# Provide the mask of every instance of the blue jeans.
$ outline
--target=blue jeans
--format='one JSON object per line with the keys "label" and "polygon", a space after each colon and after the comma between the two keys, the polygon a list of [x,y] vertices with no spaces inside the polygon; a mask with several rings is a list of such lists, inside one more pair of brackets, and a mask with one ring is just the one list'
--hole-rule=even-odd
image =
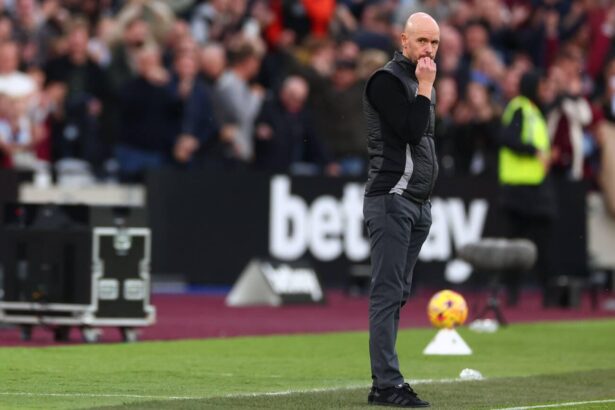
{"label": "blue jeans", "polygon": [[161,168],[167,162],[166,155],[160,152],[143,150],[119,143],[115,148],[115,156],[118,162],[120,176],[125,179],[132,179],[142,177],[146,170]]}

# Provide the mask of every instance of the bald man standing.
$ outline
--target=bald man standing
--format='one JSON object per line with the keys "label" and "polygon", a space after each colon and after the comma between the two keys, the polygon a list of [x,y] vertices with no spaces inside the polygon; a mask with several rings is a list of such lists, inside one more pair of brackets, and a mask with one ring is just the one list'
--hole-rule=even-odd
{"label": "bald man standing", "polygon": [[409,295],[413,270],[420,250],[429,232],[431,224],[431,195],[438,173],[434,139],[434,117],[436,65],[434,61],[439,44],[439,26],[432,17],[424,13],[417,13],[410,16],[401,35],[402,51],[396,52],[392,60],[371,76],[365,88],[364,107],[368,131],[369,172],[364,201],[364,215],[370,240],[372,272],[369,313],[370,331],[370,355],[373,386],[368,397],[368,404],[402,407],[429,407],[429,403],[420,399],[401,374],[395,347],[401,308]]}

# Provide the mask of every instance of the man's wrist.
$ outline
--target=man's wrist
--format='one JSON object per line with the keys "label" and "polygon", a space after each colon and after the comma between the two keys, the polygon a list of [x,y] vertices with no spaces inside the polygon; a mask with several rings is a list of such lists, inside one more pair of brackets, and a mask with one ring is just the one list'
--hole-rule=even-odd
{"label": "man's wrist", "polygon": [[431,99],[432,90],[433,86],[433,83],[420,82],[418,87],[418,91],[417,93],[418,95],[422,95],[429,99]]}

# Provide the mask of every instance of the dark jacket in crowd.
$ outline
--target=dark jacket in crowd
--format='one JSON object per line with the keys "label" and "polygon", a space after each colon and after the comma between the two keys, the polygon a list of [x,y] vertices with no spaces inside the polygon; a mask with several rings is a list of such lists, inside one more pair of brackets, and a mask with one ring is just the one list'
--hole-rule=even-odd
{"label": "dark jacket in crowd", "polygon": [[[70,157],[83,159],[97,166],[108,156],[110,148],[107,143],[108,135],[104,127],[109,100],[109,92],[106,74],[95,62],[88,60],[83,64],[79,65],[72,62],[68,56],[63,56],[49,62],[45,67],[46,83],[61,83],[66,86],[67,92],[64,102],[62,118],[52,117],[50,124],[52,136],[52,158],[59,159]],[[92,116],[89,111],[89,103],[94,99],[98,100],[104,108],[101,117]]]}
{"label": "dark jacket in crowd", "polygon": [[314,112],[317,128],[326,140],[327,144],[337,159],[352,156],[365,157],[365,150],[366,130],[361,100],[365,84],[358,82],[344,90],[335,90],[329,82],[324,96],[325,102],[320,106],[314,107]]}
{"label": "dark jacket in crowd", "polygon": [[366,189],[366,196],[373,196],[394,193],[402,195],[411,200],[422,203],[430,198],[438,173],[438,165],[436,155],[434,137],[435,111],[435,90],[432,90],[431,100],[421,95],[417,95],[418,83],[415,74],[416,66],[400,53],[396,52],[394,58],[381,69],[374,73],[368,81],[364,96],[364,110],[368,131],[369,174]]}
{"label": "dark jacket in crowd", "polygon": [[49,62],[45,67],[46,83],[61,82],[67,84],[67,90],[68,98],[76,94],[85,93],[100,99],[104,99],[108,94],[108,85],[106,75],[99,65],[89,59],[85,64],[81,65],[74,64],[67,55]]}
{"label": "dark jacket in crowd", "polygon": [[[182,101],[182,112],[180,128],[180,133],[192,135],[197,138],[203,147],[209,143],[215,138],[219,131],[219,125],[214,110],[211,90],[201,78],[195,80],[192,90],[189,95]],[[179,85],[178,77],[174,76],[171,81],[170,88],[179,101],[181,97],[177,94]]]}
{"label": "dark jacket in crowd", "polygon": [[146,81],[142,76],[128,82],[123,91],[121,99],[121,121],[120,142],[138,149],[150,151],[169,153],[181,128],[182,103],[168,85],[156,85]]}
{"label": "dark jacket in crowd", "polygon": [[305,109],[295,113],[288,112],[278,98],[266,100],[256,121],[256,125],[265,124],[272,128],[273,134],[270,140],[255,139],[255,164],[256,168],[273,172],[287,172],[293,163],[310,163],[322,166],[329,162],[329,157],[314,128],[310,113]]}

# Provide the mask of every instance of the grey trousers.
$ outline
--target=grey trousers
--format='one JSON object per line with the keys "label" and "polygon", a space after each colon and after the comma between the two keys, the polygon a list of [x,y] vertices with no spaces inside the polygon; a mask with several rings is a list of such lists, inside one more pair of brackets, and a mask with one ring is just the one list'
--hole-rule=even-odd
{"label": "grey trousers", "polygon": [[428,235],[431,224],[431,203],[428,201],[422,204],[416,203],[396,194],[389,194],[375,197],[365,197],[363,210],[369,236],[371,251],[371,268],[372,272],[370,290],[369,317],[369,329],[370,333],[369,344],[372,378],[373,385],[378,388],[387,388],[405,383],[400,371],[397,353],[395,347],[399,323],[400,311],[410,293],[413,270],[420,250]]}

